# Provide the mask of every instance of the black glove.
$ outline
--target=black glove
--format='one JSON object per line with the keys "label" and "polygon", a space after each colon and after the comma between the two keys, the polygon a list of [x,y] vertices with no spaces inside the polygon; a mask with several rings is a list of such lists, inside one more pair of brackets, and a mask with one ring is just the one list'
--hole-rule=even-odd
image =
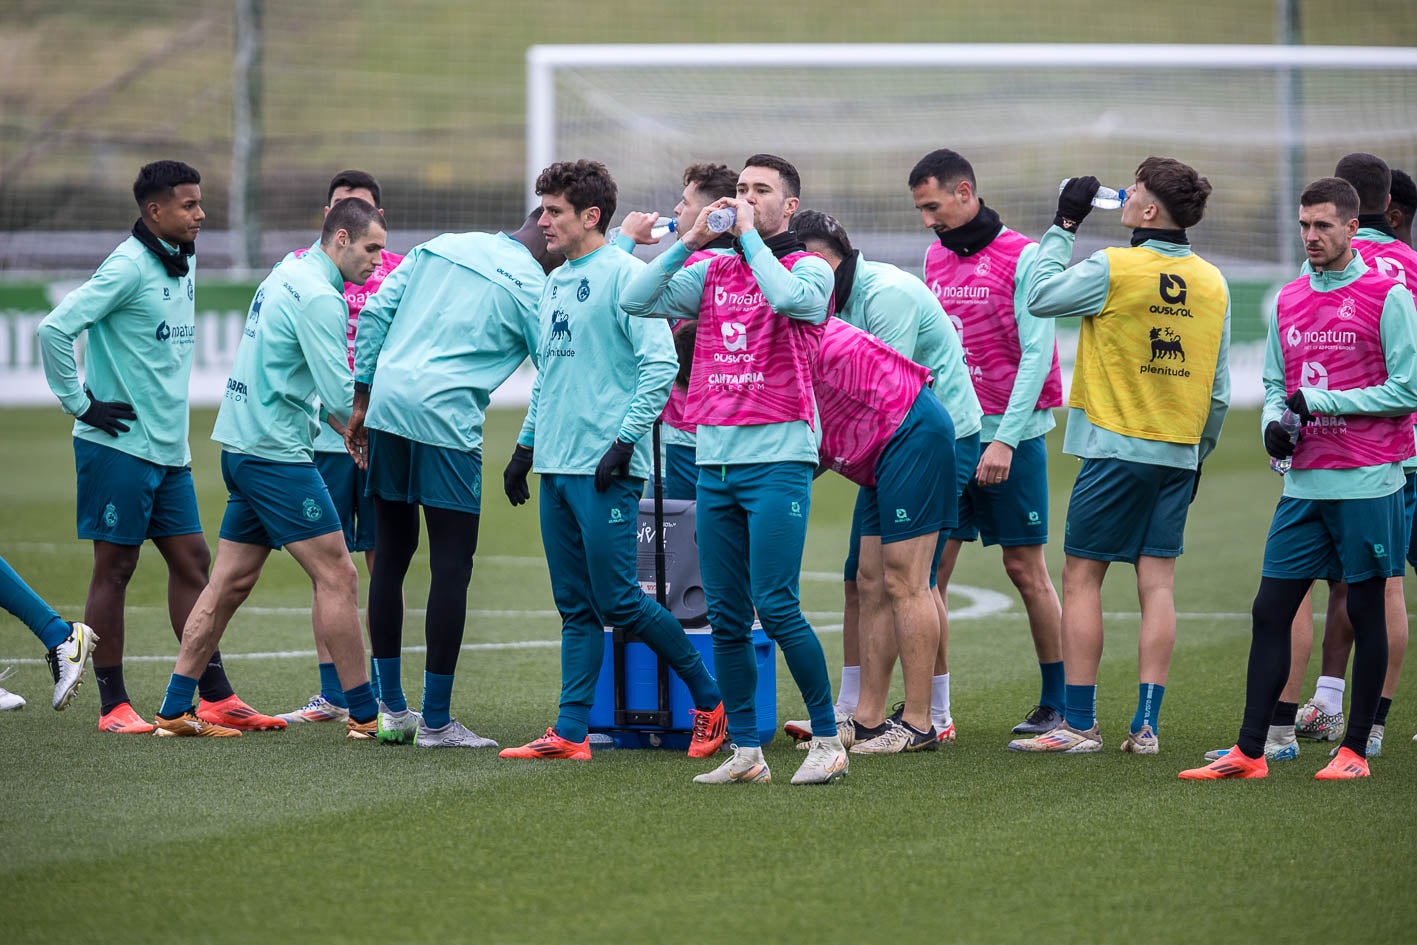
{"label": "black glove", "polygon": [[533,467],[533,449],[517,444],[511,459],[504,470],[504,491],[513,506],[518,506],[527,502],[531,496],[527,478]]}
{"label": "black glove", "polygon": [[623,442],[617,438],[603,456],[596,469],[594,479],[594,485],[597,492],[604,492],[610,487],[614,474],[628,475],[629,462],[633,454],[634,446]]}
{"label": "black glove", "polygon": [[77,419],[116,438],[121,433],[129,431],[130,427],[121,421],[136,419],[136,414],[129,403],[115,401],[111,402],[100,401],[94,398],[91,391],[85,386],[84,391],[91,401],[90,406]]}
{"label": "black glove", "polygon": [[1285,406],[1298,416],[1302,424],[1307,424],[1314,421],[1315,416],[1310,410],[1303,395],[1301,390],[1296,390],[1285,402]]}
{"label": "black glove", "polygon": [[1052,224],[1070,232],[1075,232],[1080,224],[1092,210],[1092,200],[1101,186],[1099,180],[1092,176],[1071,178],[1059,195],[1056,215]]}
{"label": "black glove", "polygon": [[1289,433],[1282,428],[1278,421],[1271,421],[1266,427],[1264,433],[1264,444],[1267,454],[1276,459],[1285,459],[1291,457],[1295,451],[1296,445],[1296,439],[1292,439]]}
{"label": "black glove", "polygon": [[1192,491],[1190,499],[1190,503],[1194,502],[1197,494],[1202,473],[1203,464],[1198,464],[1194,478]]}

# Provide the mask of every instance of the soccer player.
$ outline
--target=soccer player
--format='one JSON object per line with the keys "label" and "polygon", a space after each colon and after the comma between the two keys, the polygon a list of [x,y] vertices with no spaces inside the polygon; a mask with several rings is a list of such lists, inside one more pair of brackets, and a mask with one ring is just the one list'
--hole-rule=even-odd
{"label": "soccer player", "polygon": [[[1296,737],[1338,741],[1344,731],[1342,704],[1345,676],[1353,641],[1353,629],[1346,616],[1346,589],[1340,584],[1332,586],[1324,628],[1321,673],[1313,699],[1295,708],[1313,644],[1313,620],[1307,597],[1296,618],[1290,679],[1276,709],[1274,728],[1266,739],[1266,758],[1275,761],[1276,743],[1293,743],[1292,756],[1297,756]],[[1359,152],[1346,155],[1337,162],[1334,176],[1350,182],[1359,196],[1358,231],[1350,243],[1368,267],[1410,288],[1417,285],[1417,251],[1399,241],[1385,214],[1390,205],[1392,175],[1386,163],[1375,155]],[[1388,632],[1387,674],[1366,749],[1366,758],[1380,757],[1388,712],[1398,683],[1408,641],[1407,610],[1401,575],[1388,579],[1385,588],[1385,609]],[[1413,520],[1417,505],[1417,455],[1403,461],[1406,483],[1403,489],[1408,556],[1417,567],[1417,541],[1413,541]]]}
{"label": "soccer player", "polygon": [[[66,412],[74,415],[78,538],[93,541],[93,567],[83,621],[105,627],[92,656],[101,703],[98,727],[103,732],[140,734],[154,731],[132,707],[123,675],[126,587],[136,568],[143,541],[151,540],[167,565],[169,620],[178,637],[207,581],[211,555],[203,535],[190,468],[188,390],[194,346],[195,240],[203,220],[199,172],[180,161],[159,161],[142,166],[132,190],[141,212],[130,237],[115,249],[93,275],[45,318],[37,332],[48,382]],[[235,695],[216,650],[206,666],[199,669],[200,715],[211,722],[242,729],[280,728],[285,722],[257,712]],[[87,330],[84,382],[78,379],[73,343]]]}
{"label": "soccer player", "polygon": [[645,263],[606,245],[605,232],[616,205],[617,187],[607,168],[597,161],[552,163],[536,180],[542,211],[539,222],[549,249],[564,255],[566,263],[551,273],[540,299],[541,336],[538,375],[504,484],[509,500],[517,506],[529,499],[528,471],[540,473],[540,525],[556,605],[562,619],[562,686],[558,719],[544,735],[523,746],[503,750],[500,757],[590,760],[587,722],[603,660],[605,626],[623,627],[640,637],[684,679],[695,705],[689,757],[709,758],[723,742],[727,722],[718,686],[677,620],[661,604],[647,596],[637,581],[637,510],[651,462],[646,434],[663,408],[677,369],[672,333],[666,324],[630,318],[620,308],[621,291]]}
{"label": "soccer player", "polygon": [[[373,496],[377,523],[375,558],[369,594],[370,635],[380,698],[379,739],[431,748],[497,747],[453,718],[450,702],[466,620],[467,595],[478,538],[481,506],[483,422],[490,396],[530,354],[534,359],[538,334],[536,307],[547,272],[559,260],[548,251],[533,214],[513,234],[449,233],[416,246],[364,307],[356,340],[354,408],[348,438],[368,466],[368,492]],[[428,529],[430,580],[425,621],[426,650],[421,714],[409,709],[402,685],[403,584],[419,542],[419,510]]]}
{"label": "soccer player", "polygon": [[1055,425],[1052,408],[1061,405],[1062,383],[1052,320],[1029,317],[1026,294],[1028,278],[1039,245],[1005,226],[997,213],[979,198],[972,164],[952,149],[939,149],[924,156],[911,171],[907,182],[924,225],[936,232],[939,241],[929,247],[924,264],[925,281],[960,333],[971,378],[984,413],[980,439],[985,448],[965,486],[958,529],[949,537],[941,563],[942,584],[948,584],[963,543],[980,538],[984,546],[1000,544],[1004,569],[1024,604],[1041,676],[1041,689],[1037,704],[1012,731],[1020,735],[1041,735],[1063,722],[1064,696],[1060,603],[1046,565],[1048,502],[1046,435]]}
{"label": "soccer player", "polygon": [[1393,168],[1391,174],[1390,202],[1385,216],[1395,238],[1407,246],[1413,246],[1413,237],[1412,230],[1414,217],[1417,217],[1417,186],[1410,175],[1404,171]]}
{"label": "soccer player", "polygon": [[[81,622],[66,623],[49,604],[28,586],[4,558],[0,557],[0,606],[23,622],[46,648],[46,660],[54,680],[52,707],[58,711],[65,710],[82,680],[84,667],[99,637],[88,625]],[[19,709],[26,704],[23,697],[0,688],[0,710]],[[6,668],[0,680],[10,673]]]}
{"label": "soccer player", "polygon": [[[830,215],[810,210],[796,213],[791,226],[809,251],[822,255],[835,270],[834,305],[838,319],[875,336],[898,353],[930,369],[934,394],[950,417],[956,438],[949,459],[956,506],[965,483],[972,477],[977,463],[981,412],[958,336],[925,284],[897,267],[865,259],[852,245],[844,227]],[[847,559],[844,567],[843,674],[835,710],[840,735],[851,751],[874,754],[880,747],[901,745],[894,728],[886,725],[885,707],[896,646],[888,619],[891,606],[879,584],[870,588],[871,608],[886,608],[867,615],[857,579],[863,518],[872,512],[864,486],[855,506]],[[937,647],[928,667],[905,666],[910,651],[902,651],[903,672],[908,678],[918,673],[932,681],[924,717],[911,714],[920,731],[934,728],[939,741],[954,742],[956,735],[949,702],[947,588],[936,584],[937,552],[930,562],[927,592],[934,603]],[[793,720],[783,726],[796,739],[811,737],[810,722]],[[879,736],[893,736],[877,745],[869,744]],[[870,636],[860,632],[869,625]]]}
{"label": "soccer player", "polygon": [[[696,496],[695,428],[683,418],[686,390],[674,384],[661,417],[664,423],[661,437],[665,454],[663,494],[666,499],[694,500]],[[705,207],[717,200],[734,196],[738,174],[725,164],[693,164],[684,170],[682,195],[674,211],[677,232],[687,231]],[[634,245],[651,245],[657,242],[651,235],[658,214],[639,212],[628,214],[621,225],[617,245],[626,252],[632,252]],[[717,236],[684,261],[689,265],[710,254],[732,252],[733,237],[726,233]],[[676,329],[688,320],[679,320],[670,326]]]}
{"label": "soccer player", "polygon": [[[342,524],[346,546],[351,553],[364,552],[368,571],[372,574],[374,566],[375,519],[373,500],[365,490],[366,475],[346,448],[343,425],[327,414],[313,445],[316,464]],[[328,653],[318,639],[316,643],[320,691],[301,708],[278,716],[290,723],[336,721],[346,721],[348,716],[338,675]],[[379,264],[364,284],[347,283],[343,290],[349,313],[346,331],[349,367],[353,372],[356,333],[359,316],[369,298],[377,292],[383,281],[405,257],[383,249]],[[351,198],[362,199],[379,209],[382,217],[380,186],[372,175],[358,170],[344,170],[335,175],[328,187],[325,215],[341,200]],[[296,256],[304,255],[309,250],[298,250]]]}
{"label": "soccer player", "polygon": [[[676,244],[649,264],[626,287],[620,304],[628,314],[644,317],[699,318],[685,419],[698,425],[697,523],[702,575],[714,642],[715,663],[736,748],[728,762],[694,779],[700,783],[764,782],[770,779],[756,724],[757,663],[751,636],[755,611],[767,635],[776,641],[808,708],[814,739],[793,784],[827,783],[845,777],[849,760],[837,731],[824,652],[800,607],[799,581],[813,476],[818,460],[815,405],[810,369],[831,304],[832,272],[825,260],[808,253],[788,227],[800,201],[800,175],[788,160],[760,153],[746,159],[734,196],[707,206]],[[733,208],[737,250],[683,267],[684,261],[715,237],[706,224],[710,211]]]}
{"label": "soccer player", "polygon": [[272,549],[284,546],[313,581],[313,628],[337,667],[348,709],[347,738],[374,739],[377,707],[367,679],[357,605],[357,573],[343,542],[342,526],[313,461],[313,443],[322,409],[343,423],[349,418],[353,381],[347,365],[345,282],[364,283],[379,263],[387,234],[377,209],[361,199],[336,203],[325,219],[320,245],[303,257],[282,262],[264,279],[253,299],[211,438],[223,445],[221,464],[229,495],[211,580],[199,597],[185,627],[176,666],[155,723],[158,736],[230,737],[241,732],[203,719],[190,709],[197,675],[217,645],[235,611],[250,594]]}
{"label": "soccer player", "polygon": [[[1307,257],[1307,272],[1281,289],[1270,316],[1264,371],[1265,403],[1262,419],[1265,447],[1272,457],[1293,457],[1266,542],[1261,580],[1254,604],[1244,715],[1235,747],[1208,765],[1179,773],[1184,780],[1267,777],[1264,741],[1289,670],[1291,620],[1315,578],[1347,583],[1347,610],[1355,635],[1352,701],[1347,731],[1336,755],[1315,777],[1321,781],[1367,777],[1370,773],[1365,753],[1387,667],[1385,581],[1402,573],[1405,543],[1402,461],[1414,453],[1411,412],[1417,408],[1417,313],[1409,290],[1367,266],[1350,244],[1359,227],[1359,195],[1341,178],[1324,178],[1311,183],[1301,195],[1299,221]],[[1279,415],[1288,406],[1304,423],[1296,443],[1279,425]]]}
{"label": "soccer player", "polygon": [[1078,227],[1089,211],[1099,183],[1092,177],[1071,179],[1060,194],[1054,224],[1042,238],[1029,282],[1027,308],[1036,317],[1082,317],[1063,451],[1083,459],[1069,502],[1064,549],[1062,640],[1066,674],[1065,723],[1042,735],[1011,741],[1010,750],[1072,753],[1099,752],[1103,744],[1096,722],[1096,684],[1103,643],[1101,584],[1112,561],[1134,565],[1141,613],[1138,705],[1121,748],[1125,752],[1154,755],[1158,750],[1157,723],[1175,640],[1174,574],[1189,506],[1197,491],[1201,464],[1216,446],[1229,402],[1228,350],[1230,311],[1229,288],[1219,270],[1193,253],[1185,230],[1201,220],[1212,185],[1189,166],[1170,158],[1149,157],[1138,166],[1134,184],[1127,189],[1120,223],[1132,230],[1131,247],[1104,249],[1066,270]]}

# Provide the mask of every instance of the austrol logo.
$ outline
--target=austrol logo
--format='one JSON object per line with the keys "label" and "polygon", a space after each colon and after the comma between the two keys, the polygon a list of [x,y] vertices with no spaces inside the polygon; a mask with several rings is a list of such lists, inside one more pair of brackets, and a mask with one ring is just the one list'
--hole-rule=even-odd
{"label": "austrol logo", "polygon": [[1187,294],[1186,283],[1181,276],[1162,272],[1159,276],[1159,296],[1161,304],[1151,305],[1150,314],[1189,318],[1194,316],[1185,305]]}
{"label": "austrol logo", "polygon": [[1301,376],[1301,386],[1326,390],[1329,386],[1329,377],[1327,369],[1318,361],[1306,361],[1302,363]]}
{"label": "austrol logo", "polygon": [[748,343],[746,325],[740,322],[725,322],[720,328],[723,339],[725,350],[729,352],[733,352],[746,350]]}

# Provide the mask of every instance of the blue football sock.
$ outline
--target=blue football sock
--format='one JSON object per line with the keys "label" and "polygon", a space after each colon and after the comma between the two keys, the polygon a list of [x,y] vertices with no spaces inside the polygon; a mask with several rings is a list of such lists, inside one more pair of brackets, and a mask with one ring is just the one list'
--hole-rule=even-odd
{"label": "blue football sock", "polygon": [[443,728],[451,721],[450,705],[454,676],[432,673],[425,670],[422,710],[425,725],[431,729]]}
{"label": "blue football sock", "polygon": [[401,682],[401,657],[374,659],[376,665],[379,684],[379,699],[390,712],[402,712],[408,708]]}
{"label": "blue football sock", "polygon": [[332,705],[344,709],[348,708],[338,674],[333,662],[318,664],[320,680],[321,696]]}
{"label": "blue football sock", "polygon": [[1042,677],[1042,686],[1039,704],[1043,706],[1052,708],[1062,713],[1065,707],[1065,683],[1064,664],[1061,660],[1056,662],[1046,663],[1039,662],[1039,666]]}
{"label": "blue football sock", "polygon": [[351,689],[344,690],[343,695],[348,707],[351,720],[361,723],[367,722],[374,718],[378,712],[377,704],[370,684],[366,682]]}
{"label": "blue football sock", "polygon": [[1146,725],[1150,725],[1154,735],[1158,730],[1158,720],[1165,689],[1162,685],[1144,683],[1139,685],[1139,693],[1137,710],[1131,722],[1130,731],[1134,734],[1138,732]]}
{"label": "blue football sock", "polygon": [[1096,685],[1078,685],[1066,684],[1065,689],[1066,711],[1066,724],[1075,730],[1086,731],[1092,728],[1096,723]]}
{"label": "blue football sock", "polygon": [[[4,559],[0,557],[0,606],[21,620],[43,642],[46,649],[51,649],[64,641],[72,630],[60,617],[37,593],[33,591]],[[63,632],[55,639],[54,634],[58,632],[56,622],[63,627]]]}
{"label": "blue football sock", "polygon": [[197,686],[197,679],[174,673],[171,677],[162,706],[158,714],[168,719],[176,719],[192,709],[193,701]]}
{"label": "blue football sock", "polygon": [[569,741],[580,743],[586,740],[588,733],[588,707],[577,705],[562,705],[559,709],[558,717],[554,727],[557,734]]}

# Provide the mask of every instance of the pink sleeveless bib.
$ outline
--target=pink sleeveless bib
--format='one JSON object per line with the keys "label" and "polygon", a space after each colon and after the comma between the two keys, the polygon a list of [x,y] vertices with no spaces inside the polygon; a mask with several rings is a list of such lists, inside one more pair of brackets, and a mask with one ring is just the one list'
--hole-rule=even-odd
{"label": "pink sleeveless bib", "polygon": [[[985,415],[1005,414],[1018,372],[1021,351],[1014,311],[1015,279],[1019,256],[1032,242],[1015,231],[1003,230],[984,250],[963,258],[937,242],[926,251],[925,281],[949,316],[961,338],[970,375]],[[1034,409],[1052,408],[1062,404],[1062,379],[1055,343],[1050,370]]]}
{"label": "pink sleeveless bib", "polygon": [[[1370,269],[1349,286],[1328,292],[1313,291],[1307,274],[1285,286],[1279,294],[1277,323],[1284,359],[1286,391],[1293,392],[1301,387],[1348,390],[1379,385],[1388,378],[1379,327],[1383,306],[1393,281]],[[1346,469],[1401,461],[1413,456],[1412,417],[1333,416],[1319,415],[1304,428],[1292,462],[1295,469]]]}
{"label": "pink sleeveless bib", "polygon": [[837,318],[828,318],[813,369],[813,384],[821,426],[820,462],[860,486],[876,486],[875,465],[931,376],[928,369],[900,355],[879,339]]}
{"label": "pink sleeveless bib", "polygon": [[[720,254],[709,262],[700,309],[700,316],[684,420],[697,425],[745,426],[797,421],[813,422],[813,395],[810,370],[823,331],[822,327],[776,314],[766,301],[745,259],[736,254]],[[789,270],[808,253],[792,253],[779,260]]]}

